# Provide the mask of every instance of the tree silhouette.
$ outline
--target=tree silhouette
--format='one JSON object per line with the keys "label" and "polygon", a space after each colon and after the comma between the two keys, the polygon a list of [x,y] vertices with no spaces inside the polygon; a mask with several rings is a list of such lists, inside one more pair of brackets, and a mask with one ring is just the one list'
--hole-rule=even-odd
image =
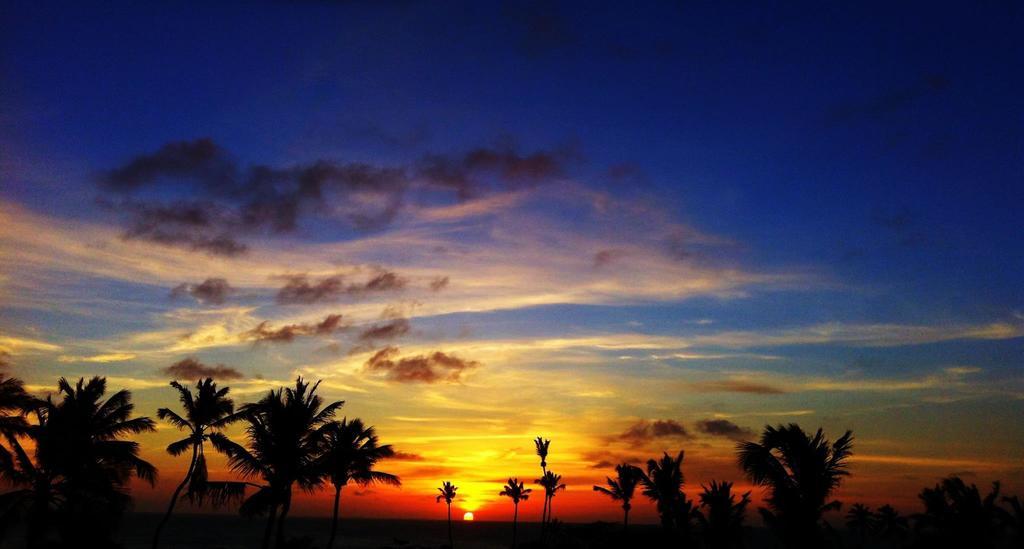
{"label": "tree silhouette", "polygon": [[379,483],[395,486],[402,485],[398,476],[373,470],[378,461],[395,455],[391,445],[381,445],[373,427],[364,425],[359,418],[348,421],[346,417],[339,423],[333,423],[325,432],[322,451],[318,459],[318,466],[329,480],[335,491],[332,516],[332,524],[327,549],[332,549],[336,536],[338,523],[340,496],[343,489],[350,481],[362,486]]}
{"label": "tree silhouette", "polygon": [[[0,373],[0,436],[23,434],[28,426],[24,416],[31,411],[37,408],[40,402],[26,392],[22,381],[16,378],[9,378]],[[9,463],[14,457],[0,444],[0,459]]]}
{"label": "tree silhouette", "polygon": [[750,492],[743,493],[738,502],[736,496],[732,491],[733,484],[729,482],[720,482],[712,481],[709,486],[702,486],[703,490],[699,497],[701,511],[696,515],[706,546],[710,549],[731,549],[742,546],[743,534],[743,525],[745,518],[746,509],[750,502]]}
{"label": "tree silhouette", "polygon": [[[547,473],[547,459],[551,442],[551,439],[544,439],[538,435],[534,441],[536,453],[540,460],[540,465],[542,469],[542,479]],[[542,537],[546,529],[548,510],[548,499],[545,497],[542,508]]]}
{"label": "tree silhouette", "polygon": [[615,466],[616,478],[606,477],[607,487],[594,485],[592,490],[605,494],[614,501],[622,501],[621,505],[624,513],[624,529],[628,529],[629,519],[629,513],[632,507],[631,503],[635,490],[641,479],[643,473],[637,467],[625,463]]}
{"label": "tree silhouette", "polygon": [[860,503],[854,503],[846,514],[846,524],[849,531],[853,534],[857,541],[858,546],[862,547],[866,544],[869,537],[876,529],[876,517],[870,508]]}
{"label": "tree silhouette", "polygon": [[1021,547],[1024,543],[1024,509],[1022,509],[1022,499],[1018,496],[1012,497],[1003,497],[1001,500],[1009,505],[1009,509],[998,508],[997,511],[1001,525],[1007,530],[1015,547]]}
{"label": "tree silhouette", "polygon": [[770,509],[759,509],[766,523],[788,547],[818,547],[824,543],[820,523],[824,512],[839,509],[842,503],[829,499],[844,477],[849,475],[848,462],[852,453],[852,432],[848,431],[833,443],[826,439],[821,428],[811,437],[795,424],[774,428],[767,425],[759,442],[744,442],[738,445],[738,464],[754,484],[766,487],[769,493],[765,500]]}
{"label": "tree silhouette", "polygon": [[453,547],[451,508],[452,501],[455,499],[458,488],[448,481],[444,481],[442,486],[439,488],[440,494],[436,498],[436,503],[444,500],[447,506],[448,531],[449,541],[449,547]]}
{"label": "tree silhouette", "polygon": [[975,484],[967,485],[960,477],[952,476],[944,479],[933,488],[926,488],[918,495],[925,507],[924,512],[915,516],[916,521],[915,529],[921,536],[921,542],[928,546],[937,547],[964,547],[983,548],[992,547],[997,536],[999,527],[997,502],[999,497],[1000,486],[998,482],[994,483],[992,491],[983,498]]}
{"label": "tree silhouette", "polygon": [[655,502],[662,526],[666,529],[672,529],[675,524],[677,517],[685,507],[685,496],[682,491],[684,483],[684,477],[681,468],[685,452],[680,451],[676,457],[671,456],[666,452],[660,460],[650,459],[647,463],[647,472],[640,478],[643,486],[643,494]]}
{"label": "tree silhouette", "polygon": [[529,495],[533,490],[524,487],[524,483],[515,478],[509,478],[507,483],[498,495],[508,497],[512,500],[514,506],[513,529],[513,536],[512,547],[516,547],[517,530],[518,508],[520,501],[525,501],[529,499]]}
{"label": "tree silhouette", "polygon": [[125,436],[154,430],[154,423],[149,417],[131,417],[134,410],[129,390],[118,391],[104,400],[106,379],[94,376],[87,382],[80,378],[74,387],[63,377],[58,382],[58,401],[51,396],[37,404],[36,423],[26,427],[24,432],[35,446],[33,461],[14,436],[8,436],[17,465],[4,473],[13,473],[20,487],[11,498],[28,511],[28,537],[30,546],[42,545],[52,529],[47,526],[51,518],[57,520],[56,532],[65,542],[77,546],[105,546],[110,530],[130,501],[128,485],[133,476],[154,485],[157,472],[155,467],[138,456],[139,445]]}
{"label": "tree silhouette", "polygon": [[547,511],[547,516],[543,518],[545,523],[550,522],[553,499],[558,491],[566,489],[566,485],[561,482],[562,476],[554,473],[548,470],[541,478],[534,481],[545,489],[545,507]]}
{"label": "tree silhouette", "polygon": [[152,543],[153,549],[157,549],[161,532],[171,517],[181,492],[188,486],[187,496],[193,501],[201,501],[206,488],[208,478],[205,456],[205,443],[208,439],[215,447],[226,447],[223,443],[226,438],[220,431],[239,418],[234,413],[234,403],[227,395],[230,389],[226,387],[218,389],[216,383],[210,378],[196,382],[196,394],[176,381],[171,381],[170,386],[176,389],[184,412],[184,417],[167,408],[161,408],[156,412],[159,419],[167,421],[178,429],[187,432],[187,437],[170,444],[166,450],[171,456],[178,456],[191,450],[191,459],[184,478],[172,493],[168,508],[158,525]]}
{"label": "tree silhouette", "polygon": [[908,521],[906,517],[900,515],[898,511],[890,505],[886,504],[878,508],[876,515],[876,529],[879,539],[886,540],[900,540],[904,538],[909,528]]}
{"label": "tree silhouette", "polygon": [[248,449],[226,440],[223,450],[228,456],[231,468],[247,479],[260,478],[266,483],[243,502],[240,511],[244,516],[267,515],[262,547],[267,549],[276,529],[276,546],[280,548],[285,546],[285,522],[290,509],[293,484],[312,493],[321,483],[321,471],[317,466],[317,458],[334,414],[344,404],[341,400],[324,406],[322,397],[315,395],[319,382],[312,387],[299,376],[294,387],[272,390],[260,401],[244,406],[240,412],[247,424]]}

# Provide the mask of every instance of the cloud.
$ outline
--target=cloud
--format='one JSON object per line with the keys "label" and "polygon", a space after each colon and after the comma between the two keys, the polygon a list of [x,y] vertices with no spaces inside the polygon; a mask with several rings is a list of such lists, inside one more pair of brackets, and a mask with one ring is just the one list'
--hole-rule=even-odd
{"label": "cloud", "polygon": [[926,75],[911,84],[900,87],[895,87],[868,99],[843,102],[832,107],[826,114],[826,123],[830,125],[853,122],[864,120],[883,120],[908,107],[918,100],[941,92],[947,88],[950,83],[947,77],[941,74]]}
{"label": "cloud", "polygon": [[519,152],[513,144],[507,142],[493,147],[480,147],[459,155],[429,155],[422,159],[417,168],[417,177],[437,187],[453,190],[461,200],[471,199],[495,184],[504,189],[514,189],[538,184],[562,176],[565,172],[567,162],[575,156],[574,151],[568,147],[550,151],[539,151],[527,154]]}
{"label": "cloud", "polygon": [[242,379],[246,376],[234,368],[219,364],[213,366],[204,364],[197,359],[192,357],[188,357],[177,362],[165,368],[161,369],[162,373],[172,376],[176,379],[181,380],[193,380],[210,377],[221,380]]}
{"label": "cloud", "polygon": [[600,268],[608,265],[626,255],[625,251],[613,249],[605,249],[599,251],[594,254],[593,263],[594,268]]}
{"label": "cloud", "polygon": [[225,149],[208,138],[168,143],[154,152],[142,154],[100,174],[97,185],[104,194],[100,202],[122,219],[125,239],[140,239],[223,256],[239,256],[249,251],[241,236],[293,233],[307,217],[337,223],[359,230],[379,229],[391,223],[400,213],[412,188],[453,193],[459,202],[493,189],[507,189],[536,184],[563,174],[565,161],[573,155],[569,148],[523,154],[508,142],[491,147],[479,147],[458,155],[428,155],[414,165],[372,165],[363,163],[320,160],[294,166],[240,165]]}
{"label": "cloud", "polygon": [[288,275],[286,284],[278,291],[276,299],[278,303],[287,304],[310,304],[335,298],[341,294],[344,288],[342,277],[336,276],[326,277],[315,283],[311,283],[307,275]]}
{"label": "cloud", "polygon": [[400,382],[413,382],[434,383],[442,381],[455,382],[459,381],[464,372],[480,366],[478,362],[464,359],[438,351],[429,354],[406,357],[396,359],[399,352],[398,347],[389,346],[377,352],[368,359],[364,366],[365,371],[377,374],[382,374],[388,380]]}
{"label": "cloud", "polygon": [[705,419],[697,422],[697,429],[701,432],[709,435],[730,438],[736,440],[743,440],[754,436],[754,432],[747,428],[741,427],[734,423],[725,419]]}
{"label": "cloud", "polygon": [[364,342],[379,340],[391,340],[402,336],[408,333],[411,329],[410,322],[405,318],[397,318],[385,323],[373,325],[366,328],[358,334],[358,340]]}
{"label": "cloud", "polygon": [[208,278],[199,284],[182,283],[171,290],[170,297],[174,299],[181,297],[185,295],[189,295],[202,304],[211,305],[221,305],[226,302],[227,297],[235,291],[224,278]]}
{"label": "cloud", "polygon": [[760,383],[741,380],[721,380],[717,381],[696,382],[692,385],[700,391],[715,392],[728,392],[758,394],[771,395],[787,393],[786,391],[780,388],[771,385]]}
{"label": "cloud", "polygon": [[57,351],[61,350],[61,346],[34,339],[25,337],[9,336],[0,335],[0,352],[11,354],[17,354],[25,352],[42,351]]}
{"label": "cloud", "polygon": [[298,337],[305,336],[314,336],[329,335],[348,328],[342,322],[342,314],[330,314],[321,321],[316,323],[301,323],[285,325],[279,328],[273,328],[268,321],[264,321],[254,328],[242,334],[243,339],[252,340],[256,342],[289,343]]}
{"label": "cloud", "polygon": [[395,460],[406,461],[423,461],[424,457],[420,454],[398,451],[396,451],[389,459]]}
{"label": "cloud", "polygon": [[664,420],[656,420],[652,422],[647,420],[641,420],[633,424],[616,438],[635,443],[642,443],[651,441],[655,439],[672,437],[679,438],[691,438],[691,436],[682,424],[674,420],[668,419]]}
{"label": "cloud", "polygon": [[436,277],[429,283],[429,287],[432,291],[437,292],[447,287],[449,283],[449,276],[444,276],[442,277]]}
{"label": "cloud", "polygon": [[137,355],[133,353],[115,352],[88,356],[66,355],[62,355],[58,358],[58,362],[65,363],[79,362],[98,363],[120,362],[134,359]]}
{"label": "cloud", "polygon": [[364,282],[344,284],[344,279],[341,275],[329,276],[314,282],[306,274],[288,275],[282,277],[288,282],[278,291],[277,302],[283,304],[313,304],[318,302],[335,300],[343,295],[354,296],[361,296],[372,293],[395,291],[403,289],[408,284],[406,280],[394,272],[382,269],[376,269],[374,274]]}
{"label": "cloud", "polygon": [[10,360],[11,354],[5,351],[0,351],[0,369],[4,369],[8,368],[12,366],[12,361]]}

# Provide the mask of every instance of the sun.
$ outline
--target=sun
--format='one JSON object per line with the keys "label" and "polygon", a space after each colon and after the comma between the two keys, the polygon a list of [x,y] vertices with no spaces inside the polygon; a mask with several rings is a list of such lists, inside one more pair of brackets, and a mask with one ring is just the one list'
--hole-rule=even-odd
{"label": "sun", "polygon": [[465,514],[464,512],[463,520],[466,521],[473,521],[474,519],[474,514],[471,512],[466,512]]}

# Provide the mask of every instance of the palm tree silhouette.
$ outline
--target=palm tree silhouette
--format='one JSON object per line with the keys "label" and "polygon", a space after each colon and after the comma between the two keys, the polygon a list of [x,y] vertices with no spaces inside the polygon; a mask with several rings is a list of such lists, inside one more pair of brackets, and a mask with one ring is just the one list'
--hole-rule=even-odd
{"label": "palm tree silhouette", "polygon": [[455,499],[458,488],[448,481],[444,481],[442,486],[439,488],[440,494],[436,498],[436,503],[444,500],[447,506],[448,531],[449,541],[449,548],[453,547],[451,508],[452,501]]}
{"label": "palm tree silhouette", "polygon": [[1024,546],[1024,511],[1021,498],[1017,496],[1011,497],[1003,497],[1001,500],[1009,505],[1009,509],[998,508],[997,512],[1002,526],[1007,530],[1012,541],[1016,547]]}
{"label": "palm tree silhouette", "polygon": [[702,486],[703,492],[699,495],[700,507],[703,511],[696,514],[707,548],[712,549],[731,549],[742,546],[743,536],[743,525],[745,518],[746,509],[751,500],[749,491],[742,494],[740,500],[736,502],[736,496],[732,491],[733,483],[725,481],[721,482],[712,481],[709,486]]}
{"label": "palm tree silhouette", "polygon": [[647,472],[640,478],[643,486],[643,494],[656,503],[657,509],[663,528],[671,530],[680,512],[685,506],[685,496],[682,491],[684,483],[684,477],[681,468],[685,453],[681,450],[676,457],[671,456],[666,452],[660,460],[651,459],[647,463]]}
{"label": "palm tree silhouette", "polygon": [[204,444],[208,439],[217,449],[227,439],[220,431],[239,418],[234,413],[234,402],[227,396],[229,388],[218,388],[210,377],[197,382],[195,396],[190,389],[175,381],[170,382],[170,386],[177,390],[184,412],[184,417],[167,408],[160,408],[157,412],[158,418],[169,422],[180,430],[188,432],[186,437],[170,444],[167,448],[167,452],[174,457],[191,450],[191,459],[184,478],[173,492],[166,512],[157,527],[152,543],[153,549],[157,549],[161,532],[171,517],[181,492],[188,486],[187,496],[194,501],[201,500],[208,479],[206,462],[204,452]]}
{"label": "palm tree silhouette", "polygon": [[[0,373],[0,436],[24,434],[27,424],[24,415],[37,408],[40,402],[26,392],[22,381],[16,378],[9,378]],[[0,459],[10,463],[12,458],[10,453],[0,444]]]}
{"label": "palm tree silhouette", "polygon": [[935,547],[961,547],[984,548],[993,547],[999,526],[999,509],[996,503],[999,498],[1000,486],[998,482],[993,483],[993,490],[983,498],[975,484],[967,485],[960,477],[952,476],[944,479],[933,488],[926,488],[918,495],[925,507],[924,512],[915,516],[915,530],[921,535],[921,541]]}
{"label": "palm tree silhouette", "polygon": [[625,463],[615,466],[616,478],[606,477],[607,488],[602,486],[594,485],[592,490],[605,494],[614,501],[621,501],[624,514],[624,529],[628,529],[629,519],[629,513],[631,509],[631,503],[636,487],[639,483],[642,476],[642,472],[637,467]]}
{"label": "palm tree silhouette", "polygon": [[759,442],[744,442],[738,445],[738,464],[754,484],[766,487],[770,493],[765,500],[770,509],[759,509],[766,523],[786,545],[794,547],[817,547],[823,543],[820,524],[823,512],[839,509],[842,503],[828,499],[844,477],[849,475],[848,462],[852,453],[852,432],[848,431],[832,444],[820,429],[811,437],[795,424],[775,428],[767,425]]}
{"label": "palm tree silhouette", "polygon": [[[540,458],[540,465],[542,469],[542,479],[547,473],[547,457],[549,453],[549,448],[551,443],[551,439],[543,439],[540,435],[534,439],[535,448],[537,456]],[[545,498],[542,509],[542,538],[546,528],[546,520],[548,513],[548,500]]]}
{"label": "palm tree silhouette", "polygon": [[510,498],[514,505],[513,530],[513,535],[512,548],[516,546],[518,511],[518,506],[521,501],[525,501],[529,499],[529,495],[533,490],[524,487],[524,483],[515,478],[509,478],[507,483],[499,494],[499,496],[505,496]]}
{"label": "palm tree silhouette", "polygon": [[554,473],[548,470],[541,478],[534,481],[545,489],[545,506],[547,515],[541,520],[545,524],[551,521],[551,512],[553,500],[558,490],[566,490],[566,485],[561,482],[562,476]]}
{"label": "palm tree silhouette", "polygon": [[230,467],[247,479],[262,478],[265,485],[254,485],[259,489],[243,502],[239,512],[246,516],[268,514],[262,545],[263,549],[269,548],[272,535],[276,531],[276,547],[285,546],[285,522],[290,509],[293,484],[311,492],[322,483],[321,471],[317,466],[317,459],[327,433],[331,428],[331,420],[344,401],[336,401],[324,406],[322,397],[315,395],[319,382],[312,387],[299,376],[294,387],[272,390],[260,401],[244,406],[240,412],[247,424],[248,449],[226,440],[222,450],[228,455]]}
{"label": "palm tree silhouette", "polygon": [[339,423],[333,423],[325,433],[322,452],[318,459],[318,466],[329,480],[335,491],[332,516],[332,524],[327,549],[332,549],[337,532],[340,498],[342,490],[350,481],[362,486],[379,483],[395,486],[401,486],[400,478],[392,474],[373,470],[379,460],[394,456],[394,451],[390,445],[381,445],[373,427],[364,425],[359,418],[348,421],[346,417]]}
{"label": "palm tree silhouette", "polygon": [[846,526],[856,539],[859,547],[863,547],[867,542],[868,538],[876,529],[876,517],[869,507],[859,503],[854,503],[846,515]]}
{"label": "palm tree silhouette", "polygon": [[19,445],[18,450],[21,471],[32,478],[34,496],[33,515],[29,537],[37,539],[45,534],[46,514],[52,504],[59,504],[60,525],[57,530],[65,542],[80,546],[105,546],[110,527],[131,501],[127,487],[133,476],[154,485],[157,473],[155,467],[138,456],[139,444],[122,437],[154,430],[154,423],[149,417],[131,417],[134,410],[129,390],[118,391],[105,400],[106,379],[94,376],[87,382],[80,378],[74,387],[63,377],[58,382],[59,402],[51,396],[41,403],[36,413],[37,423],[26,428],[26,433],[35,445],[34,465]]}
{"label": "palm tree silhouette", "polygon": [[900,515],[898,511],[890,505],[886,504],[878,508],[876,515],[876,528],[879,538],[883,540],[902,539],[906,534],[909,528],[909,524],[907,518]]}

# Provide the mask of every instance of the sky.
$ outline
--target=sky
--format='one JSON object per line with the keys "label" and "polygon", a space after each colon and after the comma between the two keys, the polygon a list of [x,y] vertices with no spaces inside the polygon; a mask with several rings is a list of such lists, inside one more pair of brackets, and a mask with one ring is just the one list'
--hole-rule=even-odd
{"label": "sky", "polygon": [[[550,465],[569,485],[553,506],[562,520],[616,520],[620,509],[590,489],[617,464],[684,450],[688,493],[717,478],[752,489],[735,464],[734,446],[767,425],[794,422],[836,438],[852,429],[856,455],[838,499],[916,509],[916,492],[951,472],[983,486],[999,478],[1008,493],[1024,491],[1024,258],[1020,218],[1024,199],[1024,16],[1013,2],[952,7],[933,3],[766,3],[757,6],[694,2],[647,3],[627,9],[604,3],[352,2],[305,1],[246,4],[8,2],[0,15],[0,352],[5,371],[41,394],[54,391],[58,377],[105,376],[111,388],[130,388],[141,415],[176,402],[168,381],[213,374],[241,404],[304,376],[329,400],[345,400],[342,415],[362,418],[400,452],[383,469],[401,475],[404,487],[357,489],[347,503],[353,516],[443,518],[432,496],[443,479],[461,486],[455,508],[486,520],[509,520],[512,508],[497,495],[507,477],[538,478],[532,438],[552,438]],[[137,510],[159,510],[188,465],[162,451],[179,433],[167,424],[140,438],[143,456],[161,468],[159,485],[134,487]],[[299,496],[298,514],[327,515],[329,495]],[[211,477],[231,478],[223,459],[211,459]],[[653,505],[637,504],[637,520],[654,521]]]}

